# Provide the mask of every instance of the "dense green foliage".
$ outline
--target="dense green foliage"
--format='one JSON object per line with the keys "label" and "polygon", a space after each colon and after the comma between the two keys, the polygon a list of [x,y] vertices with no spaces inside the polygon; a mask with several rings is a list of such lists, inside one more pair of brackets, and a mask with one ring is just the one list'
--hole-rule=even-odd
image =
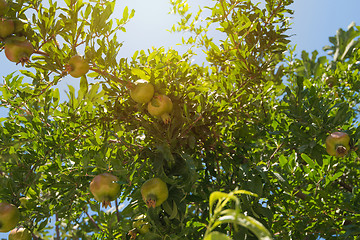
{"label": "dense green foliage", "polygon": [[[125,30],[125,25],[135,14],[126,7],[122,19],[114,19],[112,15],[115,5],[112,1],[81,1],[67,0],[63,3],[50,2],[43,5],[40,0],[10,2],[4,13],[7,17],[22,19],[21,29],[13,34],[26,37],[36,49],[29,62],[19,71],[2,78],[0,107],[9,109],[8,117],[1,119],[0,136],[0,199],[18,206],[21,213],[20,225],[28,228],[36,239],[55,239],[130,239],[134,219],[143,214],[151,225],[150,232],[137,235],[137,239],[267,239],[358,239],[360,234],[360,162],[357,156],[360,131],[358,124],[359,88],[360,27],[352,25],[330,38],[331,45],[326,47],[332,58],[304,52],[297,58],[287,35],[292,0],[266,0],[264,4],[255,4],[248,0],[216,0],[198,12],[191,12],[186,1],[175,0],[170,1],[174,14],[180,15],[180,21],[171,31],[188,32],[182,42],[189,50],[182,54],[172,49],[162,48],[138,51],[128,60],[118,54],[122,46],[118,33]],[[164,94],[172,100],[171,122],[167,124],[148,113],[146,104],[139,104],[130,98],[129,86],[139,79],[145,79],[154,85],[156,94]],[[109,211],[101,207],[88,190],[92,177],[107,171],[118,177],[122,192]],[[61,99],[57,85],[67,73],[65,67],[71,57],[79,53],[90,63],[90,72],[81,78],[79,91],[69,85],[66,100]],[[145,181],[154,177],[161,178],[168,185],[169,197],[161,206],[147,209],[139,189]],[[325,150],[325,138],[333,131],[345,131],[351,136],[351,152],[343,158],[330,157]],[[201,65],[191,62],[194,48],[201,48],[207,55],[206,61]],[[20,206],[20,197],[29,197],[28,203]],[[220,35],[211,37],[213,27]],[[1,39],[0,45],[1,51],[7,39]]]}

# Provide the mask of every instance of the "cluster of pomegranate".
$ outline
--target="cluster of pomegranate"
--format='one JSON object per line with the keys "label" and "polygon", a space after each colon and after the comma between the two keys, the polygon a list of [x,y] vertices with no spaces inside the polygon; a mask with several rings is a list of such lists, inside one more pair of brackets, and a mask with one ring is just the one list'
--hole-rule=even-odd
{"label": "cluster of pomegranate", "polygon": [[[120,194],[121,190],[118,178],[112,174],[108,173],[102,173],[94,177],[90,184],[90,190],[96,200],[102,203],[104,207],[112,206],[110,202],[115,200]],[[141,194],[144,201],[149,208],[154,208],[160,206],[163,202],[167,200],[168,196],[168,190],[167,186],[165,182],[159,178],[153,178],[148,180],[142,185],[141,190]]]}
{"label": "cluster of pomegranate", "polygon": [[19,210],[15,205],[5,202],[1,202],[0,205],[0,232],[10,232],[8,236],[8,240],[31,240],[32,238],[31,232],[27,229],[22,227],[16,227],[18,224],[20,220],[20,214]]}
{"label": "cluster of pomegranate", "polygon": [[[23,65],[30,61],[30,56],[35,52],[32,43],[19,33],[21,32],[22,28],[22,23],[18,20],[5,17],[10,8],[11,3],[6,0],[0,0],[0,39],[4,44],[4,50],[5,54],[9,61],[14,62],[17,64],[21,63]],[[71,57],[69,61],[65,66],[65,71],[73,77],[78,78],[85,75],[89,70],[89,64],[82,56],[76,55]]]}
{"label": "cluster of pomegranate", "polygon": [[16,63],[20,63],[23,65],[28,62],[30,57],[34,51],[33,45],[25,37],[18,35],[21,31],[22,26],[20,22],[15,19],[11,19],[6,16],[10,6],[9,2],[5,0],[0,0],[0,40],[5,44],[4,47],[6,57],[11,61]]}
{"label": "cluster of pomegranate", "polygon": [[154,86],[149,82],[145,80],[141,79],[135,82],[134,84],[130,84],[129,89],[130,87],[130,95],[133,100],[138,103],[143,104],[147,104],[147,109],[150,115],[161,118],[164,123],[167,124],[171,122],[170,114],[173,109],[173,104],[171,100],[168,96],[164,95],[156,95]]}
{"label": "cluster of pomegranate", "polygon": [[[119,179],[112,174],[108,173],[102,173],[94,177],[90,184],[90,191],[98,202],[102,203],[103,207],[111,207],[111,201],[114,201],[119,195],[121,191],[121,187],[119,183]],[[159,178],[151,178],[144,183],[140,189],[142,197],[144,201],[148,208],[154,208],[159,206],[168,199],[168,190],[167,185],[164,181]],[[133,225],[133,229],[128,232],[132,239],[136,238],[137,234],[144,234],[148,232],[150,228],[150,224],[146,220],[146,216],[142,214],[138,216],[134,219]]]}

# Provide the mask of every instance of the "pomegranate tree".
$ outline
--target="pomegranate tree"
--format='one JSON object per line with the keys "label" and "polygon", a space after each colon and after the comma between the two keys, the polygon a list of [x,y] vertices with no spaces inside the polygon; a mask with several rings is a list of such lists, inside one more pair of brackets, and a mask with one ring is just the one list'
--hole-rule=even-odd
{"label": "pomegranate tree", "polygon": [[20,219],[20,213],[18,209],[15,205],[4,202],[3,202],[1,203],[0,204],[0,232],[7,232],[15,228],[18,223]]}
{"label": "pomegranate tree", "polygon": [[29,41],[22,37],[14,37],[7,40],[5,44],[5,54],[8,59],[13,62],[20,63],[24,66],[24,63],[28,62],[30,57],[34,51],[34,49],[32,45]]}
{"label": "pomegranate tree", "polygon": [[102,203],[104,207],[110,206],[111,208],[111,203],[109,202],[113,201],[119,196],[120,192],[120,184],[117,182],[119,181],[117,177],[109,173],[103,173],[94,177],[94,178],[90,184],[90,190],[96,200]]}
{"label": "pomegranate tree", "polygon": [[83,57],[79,55],[74,55],[76,56],[71,57],[68,63],[65,67],[66,70],[72,77],[77,78],[84,76],[89,70],[89,64]]}
{"label": "pomegranate tree", "polygon": [[9,234],[8,239],[11,240],[31,240],[32,238],[31,233],[28,229],[24,228],[20,227],[22,228],[14,228]]}
{"label": "pomegranate tree", "polygon": [[171,119],[169,114],[171,113],[173,108],[173,104],[170,98],[165,95],[158,95],[154,97],[153,98],[148,104],[148,111],[152,116],[159,117],[162,119],[165,124],[166,124],[170,123]]}
{"label": "pomegranate tree", "polygon": [[133,100],[138,103],[147,103],[153,98],[154,92],[155,90],[153,85],[147,81],[142,79],[140,79],[136,81],[135,84],[131,84],[129,88],[130,88],[130,95]]}
{"label": "pomegranate tree", "polygon": [[153,178],[148,180],[142,185],[141,189],[141,193],[142,197],[146,204],[148,208],[154,208],[161,205],[163,202],[167,200],[168,196],[168,189],[166,183],[159,178]]}
{"label": "pomegranate tree", "polygon": [[15,29],[15,25],[13,20],[8,19],[4,18],[0,18],[0,36],[1,38],[5,38],[9,36],[14,33]]}

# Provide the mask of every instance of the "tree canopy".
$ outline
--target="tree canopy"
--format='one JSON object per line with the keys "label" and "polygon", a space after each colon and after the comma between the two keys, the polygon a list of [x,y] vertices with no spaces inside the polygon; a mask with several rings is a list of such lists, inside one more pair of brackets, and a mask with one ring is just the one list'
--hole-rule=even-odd
{"label": "tree canopy", "polygon": [[[121,19],[114,19],[115,1],[71,0],[43,2],[39,0],[19,1],[0,1],[1,29],[9,30],[10,35],[0,31],[0,50],[4,51],[8,60],[23,64],[20,70],[3,77],[0,87],[0,109],[7,109],[8,116],[0,119],[0,201],[18,207],[21,220],[15,226],[27,228],[35,239],[222,239],[360,239],[360,172],[359,149],[360,129],[358,125],[360,73],[360,28],[353,23],[345,30],[339,29],[324,48],[330,55],[320,57],[317,51],[296,56],[287,32],[290,26],[292,0],[267,0],[261,5],[248,0],[215,0],[195,13],[186,1],[170,0],[171,10],[181,19],[170,31],[184,33],[181,42],[188,50],[183,53],[164,47],[136,51],[131,58],[123,58],[119,53],[123,44],[118,34],[126,31],[126,25],[134,16],[134,11],[124,7]],[[79,89],[69,85],[66,99],[61,99],[57,84],[67,75],[78,79]],[[193,63],[196,48],[207,54],[204,63]],[[7,219],[0,207],[0,231]],[[334,138],[343,135],[349,136],[350,142]],[[209,28],[215,28],[220,35],[215,38]]]}

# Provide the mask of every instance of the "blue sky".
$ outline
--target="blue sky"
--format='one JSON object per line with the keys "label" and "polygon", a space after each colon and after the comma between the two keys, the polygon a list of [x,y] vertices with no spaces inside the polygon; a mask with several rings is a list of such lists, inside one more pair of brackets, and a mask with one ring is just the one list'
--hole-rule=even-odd
{"label": "blue sky", "polygon": [[[349,24],[353,21],[360,24],[360,15],[358,12],[360,8],[360,0],[348,0],[344,1],[334,0],[296,0],[292,7],[295,11],[292,21],[292,29],[287,33],[294,36],[290,37],[293,45],[297,45],[297,54],[304,50],[311,52],[317,49],[320,54],[324,54],[322,47],[329,44],[328,37],[335,35],[338,28],[346,29]],[[127,5],[132,9],[136,10],[135,16],[127,26],[127,32],[118,35],[124,41],[124,45],[121,51],[122,57],[131,57],[136,50],[147,49],[153,46],[157,47],[164,46],[178,48],[174,45],[180,41],[181,34],[172,34],[167,31],[177,20],[178,17],[166,14],[170,11],[170,5],[167,0],[118,0],[117,13],[121,16],[123,7]],[[3,52],[0,52],[0,82],[2,82],[2,77],[12,72],[22,68],[7,60]],[[67,88],[67,83],[79,87],[79,80],[67,76],[58,86],[61,90],[62,96],[65,96],[64,92]],[[206,0],[189,0],[189,3],[199,3],[203,4],[212,1]],[[0,108],[0,117],[5,117],[7,112]],[[0,238],[7,238],[7,234],[1,233]]]}

